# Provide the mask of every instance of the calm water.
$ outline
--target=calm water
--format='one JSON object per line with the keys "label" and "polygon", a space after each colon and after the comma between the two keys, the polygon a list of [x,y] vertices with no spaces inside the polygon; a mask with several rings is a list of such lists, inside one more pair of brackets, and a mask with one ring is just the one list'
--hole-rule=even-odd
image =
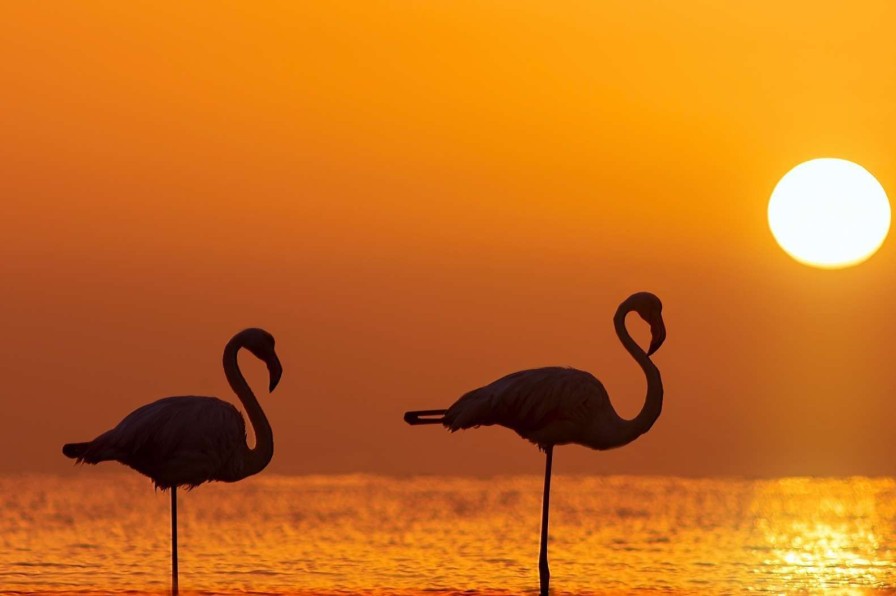
{"label": "calm water", "polygon": [[[265,474],[234,485],[211,484],[180,495],[181,585],[189,591],[213,593],[338,594],[517,594],[536,590],[541,477],[499,477],[485,480],[438,477],[399,479],[372,476],[282,477]],[[896,483],[889,479],[694,480],[671,478],[557,476],[552,497],[551,564],[556,594],[583,594],[662,591],[683,593],[814,592],[866,593],[896,589]],[[143,477],[84,468],[75,477],[0,476],[0,592],[164,592],[169,582],[168,495],[155,491]]]}

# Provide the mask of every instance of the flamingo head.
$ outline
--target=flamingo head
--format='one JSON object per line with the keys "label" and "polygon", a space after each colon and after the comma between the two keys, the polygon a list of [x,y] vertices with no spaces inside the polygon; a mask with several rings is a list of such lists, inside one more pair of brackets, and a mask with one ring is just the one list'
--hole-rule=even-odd
{"label": "flamingo head", "polygon": [[270,378],[269,391],[273,391],[279,383],[282,373],[282,366],[275,351],[275,341],[272,335],[268,332],[259,328],[249,328],[240,332],[241,344],[250,352],[265,363],[268,369]]}
{"label": "flamingo head", "polygon": [[662,304],[659,298],[655,295],[649,292],[639,292],[630,296],[624,303],[626,310],[637,312],[650,326],[652,339],[647,354],[648,356],[653,354],[664,343],[666,336],[666,332],[664,322],[662,316]]}

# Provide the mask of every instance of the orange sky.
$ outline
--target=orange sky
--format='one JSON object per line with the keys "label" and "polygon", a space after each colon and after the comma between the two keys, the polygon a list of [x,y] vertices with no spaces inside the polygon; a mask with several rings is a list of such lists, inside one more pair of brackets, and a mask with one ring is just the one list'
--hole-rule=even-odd
{"label": "orange sky", "polygon": [[891,292],[896,285],[896,252],[890,239],[870,261],[846,271],[814,270],[794,262],[776,246],[766,224],[766,201],[779,176],[801,161],[827,155],[858,161],[896,194],[896,51],[893,2],[626,2],[346,2],[304,3],[8,2],[0,5],[0,273],[1,471],[71,471],[59,448],[64,441],[90,439],[142,403],[171,394],[198,393],[231,398],[220,367],[222,345],[240,328],[259,324],[275,334],[285,371],[280,389],[266,396],[262,365],[243,359],[275,430],[274,472],[540,473],[536,449],[502,428],[454,434],[403,425],[404,409],[445,406],[467,390],[519,369],[556,363],[584,368],[601,378],[622,415],[635,415],[643,399],[644,379],[615,338],[610,321],[617,304],[634,290],[652,290],[664,300],[668,342],[655,356],[667,386],[664,413],[651,432],[624,449],[603,454],[566,446],[555,459],[557,472],[688,474],[895,474],[896,372],[889,349],[896,334]]}

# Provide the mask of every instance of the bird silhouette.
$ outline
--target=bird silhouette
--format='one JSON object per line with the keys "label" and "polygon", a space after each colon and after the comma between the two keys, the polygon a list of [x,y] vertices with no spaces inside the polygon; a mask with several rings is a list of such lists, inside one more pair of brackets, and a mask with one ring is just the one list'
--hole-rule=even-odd
{"label": "bird silhouette", "polygon": [[[634,419],[625,420],[616,413],[602,384],[590,373],[571,368],[548,367],[515,372],[465,394],[447,409],[411,411],[405,413],[404,420],[410,424],[441,424],[452,431],[482,426],[498,425],[506,427],[538,446],[546,455],[539,566],[541,596],[547,596],[550,580],[547,548],[551,471],[554,446],[573,443],[599,450],[611,449],[628,444],[650,429],[662,411],[663,387],[659,371],[649,357],[664,343],[666,335],[660,299],[648,292],[640,292],[632,295],[620,304],[614,318],[615,330],[622,344],[644,371],[647,379],[647,396],[641,411]],[[636,312],[650,325],[652,340],[646,353],[632,338],[626,328],[625,319],[630,312]]]}
{"label": "bird silhouette", "polygon": [[177,536],[177,510],[176,489],[180,486],[191,488],[208,481],[234,482],[262,471],[273,457],[273,436],[272,429],[261,407],[239,368],[237,354],[242,347],[266,363],[269,373],[269,391],[273,391],[281,378],[282,368],[274,348],[274,337],[264,329],[250,328],[237,333],[226,345],[223,355],[223,366],[227,380],[244,407],[251,423],[256,439],[254,448],[248,447],[245,423],[242,414],[231,404],[215,397],[183,396],[164,398],[143,406],[130,413],[115,427],[89,442],[64,444],[63,454],[80,462],[94,464],[105,461],[118,461],[151,478],[157,488],[171,490],[172,559],[172,593],[178,593]]}

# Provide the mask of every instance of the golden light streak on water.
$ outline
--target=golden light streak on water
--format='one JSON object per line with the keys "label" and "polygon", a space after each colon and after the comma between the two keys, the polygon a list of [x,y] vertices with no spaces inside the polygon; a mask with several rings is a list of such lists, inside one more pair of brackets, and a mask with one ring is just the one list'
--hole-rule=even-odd
{"label": "golden light streak on water", "polygon": [[[756,508],[765,513],[758,519],[773,555],[765,561],[786,584],[797,584],[809,589],[824,591],[866,585],[883,587],[891,581],[892,559],[889,546],[883,544],[878,533],[884,516],[892,518],[893,508],[889,494],[893,489],[892,481],[855,478],[848,481],[822,482],[805,479],[784,479],[757,492]],[[882,501],[882,511],[878,511],[878,499],[881,489],[887,490],[887,502]],[[790,495],[790,499],[779,499],[774,490]]]}

